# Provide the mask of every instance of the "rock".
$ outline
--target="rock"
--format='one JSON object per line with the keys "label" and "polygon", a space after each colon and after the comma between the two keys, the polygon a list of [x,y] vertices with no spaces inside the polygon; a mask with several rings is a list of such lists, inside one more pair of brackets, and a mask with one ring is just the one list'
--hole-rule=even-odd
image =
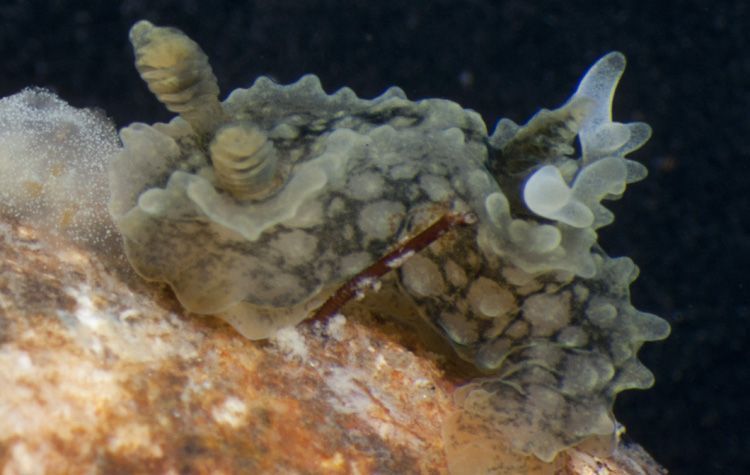
{"label": "rock", "polygon": [[[447,474],[441,430],[444,421],[456,409],[450,395],[461,379],[440,356],[428,351],[412,332],[353,307],[325,322],[308,322],[283,331],[270,342],[248,341],[219,319],[186,314],[168,290],[135,277],[120,254],[95,252],[65,241],[51,233],[7,220],[0,222],[0,452],[2,474],[71,473],[407,473]],[[580,449],[567,450],[552,464],[544,464],[539,472],[636,474],[664,473],[644,452],[621,446],[610,459],[600,459]],[[469,464],[460,473],[476,473]]]}

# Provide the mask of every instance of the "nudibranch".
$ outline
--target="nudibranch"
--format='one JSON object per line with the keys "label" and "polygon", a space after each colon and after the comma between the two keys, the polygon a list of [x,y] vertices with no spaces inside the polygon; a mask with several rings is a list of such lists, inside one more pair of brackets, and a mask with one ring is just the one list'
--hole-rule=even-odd
{"label": "nudibranch", "polygon": [[[465,413],[482,421],[481,429],[507,435],[513,450],[550,462],[559,451],[588,439],[612,437],[617,428],[611,410],[617,392],[651,386],[654,378],[635,355],[644,342],[666,338],[670,328],[663,319],[636,310],[629,302],[629,285],[639,273],[630,258],[611,258],[598,246],[596,230],[614,220],[601,201],[620,198],[629,183],[645,178],[646,167],[624,157],[647,142],[651,131],[647,124],[612,122],[612,95],[626,64],[623,54],[606,54],[588,71],[570,100],[558,109],[539,111],[524,127],[502,118],[491,136],[479,114],[442,98],[411,101],[395,86],[372,100],[359,99],[348,87],[327,95],[314,75],[286,86],[261,76],[249,89],[236,89],[221,103],[217,83],[203,50],[180,31],[141,21],[130,30],[138,71],[159,100],[180,116],[165,124],[133,124],[120,131],[124,149],[110,164],[111,212],[133,268],[144,278],[168,283],[186,310],[221,317],[249,339],[263,339],[312,315],[338,289],[446,216],[471,217],[436,234],[434,240],[388,261],[392,286],[406,305],[444,336],[459,355],[486,374],[459,390],[457,401]],[[456,424],[447,438],[478,428]]]}

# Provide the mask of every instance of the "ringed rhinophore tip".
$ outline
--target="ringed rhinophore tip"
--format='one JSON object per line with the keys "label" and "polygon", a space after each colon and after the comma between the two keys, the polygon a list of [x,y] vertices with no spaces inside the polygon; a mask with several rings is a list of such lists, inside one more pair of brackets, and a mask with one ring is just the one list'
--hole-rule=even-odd
{"label": "ringed rhinophore tip", "polygon": [[147,21],[143,20],[136,23],[130,30],[130,41],[133,46],[136,59],[135,65],[141,76],[158,99],[171,111],[177,113],[190,124],[197,133],[201,134],[213,131],[224,118],[224,114],[218,99],[219,91],[217,81],[208,62],[208,58],[198,45],[179,30],[167,27],[158,27]]}
{"label": "ringed rhinophore tip", "polygon": [[224,125],[217,130],[209,147],[210,154],[217,180],[220,186],[238,200],[254,200],[266,198],[278,189],[282,182],[282,175],[278,162],[278,156],[272,142],[267,139],[266,135],[254,127],[250,122],[238,121]]}

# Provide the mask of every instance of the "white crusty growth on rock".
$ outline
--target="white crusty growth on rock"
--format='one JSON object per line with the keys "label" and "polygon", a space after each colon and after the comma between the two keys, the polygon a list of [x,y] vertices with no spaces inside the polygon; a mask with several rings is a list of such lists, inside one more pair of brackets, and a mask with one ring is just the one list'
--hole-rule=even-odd
{"label": "white crusty growth on rock", "polygon": [[[126,253],[135,270],[145,278],[169,283],[187,310],[222,317],[248,338],[267,338],[307,317],[338,288],[388,254],[397,244],[416,238],[449,213],[470,213],[477,218],[469,226],[457,227],[421,252],[383,264],[398,269],[383,282],[383,312],[416,314],[449,341],[457,354],[487,374],[462,388],[456,398],[463,411],[445,429],[449,458],[480,439],[506,439],[513,450],[549,461],[562,449],[590,440],[614,441],[616,424],[610,408],[618,391],[651,386],[654,377],[636,358],[642,342],[665,338],[670,327],[658,317],[637,311],[630,305],[628,288],[638,270],[628,258],[610,258],[598,247],[596,229],[613,221],[601,200],[619,198],[627,184],[645,177],[645,167],[623,157],[648,139],[647,125],[611,122],[612,94],[626,62],[620,53],[610,53],[593,66],[570,101],[556,110],[541,110],[523,127],[503,118],[491,136],[478,114],[441,98],[412,102],[396,87],[371,100],[360,99],[348,88],[326,95],[316,77],[307,75],[294,84],[280,85],[262,76],[248,89],[236,89],[222,103],[214,102],[213,75],[201,49],[178,31],[139,22],[131,33],[139,70],[159,99],[181,115],[167,124],[133,124],[120,132],[125,147],[110,166],[112,216],[124,239]],[[161,84],[177,84],[186,91],[164,93]],[[493,466],[493,451],[485,452],[485,466]],[[174,109],[175,93],[187,109]],[[160,59],[142,67],[155,50]],[[576,136],[583,155],[574,158]],[[237,170],[227,181],[225,165]],[[172,50],[180,52],[172,58],[160,56]],[[510,467],[496,473],[514,473]]]}

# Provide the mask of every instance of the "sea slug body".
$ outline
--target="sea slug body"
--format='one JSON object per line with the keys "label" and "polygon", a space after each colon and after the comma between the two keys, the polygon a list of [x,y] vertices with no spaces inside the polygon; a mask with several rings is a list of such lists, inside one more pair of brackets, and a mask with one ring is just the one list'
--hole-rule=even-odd
{"label": "sea slug body", "polygon": [[[457,400],[467,418],[481,419],[482,425],[455,423],[446,432],[447,447],[477,431],[506,437],[515,451],[549,461],[565,448],[593,438],[614,439],[616,423],[610,411],[617,392],[651,386],[654,378],[635,356],[642,343],[667,337],[670,328],[664,320],[631,307],[628,287],[639,271],[629,258],[609,258],[598,245],[596,230],[614,219],[601,201],[620,198],[628,184],[646,177],[645,167],[624,157],[647,141],[651,129],[643,123],[621,124],[611,120],[612,95],[626,64],[621,53],[608,53],[589,70],[570,100],[556,110],[541,110],[523,127],[503,118],[491,135],[479,115],[445,99],[410,100],[395,86],[372,100],[360,99],[348,88],[326,95],[316,76],[305,76],[295,83],[283,86],[261,76],[249,89],[236,89],[222,102],[204,52],[178,30],[158,28],[145,21],[135,24],[131,33],[139,72],[161,101],[180,116],[166,124],[133,124],[120,131],[124,149],[110,166],[111,214],[124,240],[127,258],[143,278],[170,283],[181,303],[190,311],[220,316],[250,339],[262,339],[311,315],[341,287],[377,263],[392,271],[389,284],[403,296],[405,307],[418,314],[449,341],[457,353],[487,375],[460,389]],[[447,228],[433,241],[421,243],[421,234],[445,216],[470,216],[467,222]],[[574,157],[576,137],[580,144],[580,157]]]}

